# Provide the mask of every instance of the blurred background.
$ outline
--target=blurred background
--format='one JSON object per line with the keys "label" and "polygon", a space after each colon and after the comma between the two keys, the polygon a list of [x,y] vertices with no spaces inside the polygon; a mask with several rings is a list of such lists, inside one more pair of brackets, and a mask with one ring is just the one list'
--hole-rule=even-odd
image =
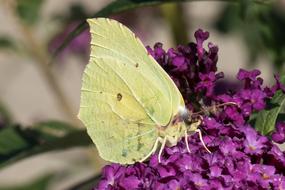
{"label": "blurred background", "polygon": [[[215,1],[207,2],[187,2],[179,4],[167,4],[145,7],[140,5],[141,2],[152,2],[141,0],[137,1],[125,0],[112,1],[108,0],[6,0],[1,0],[0,9],[0,177],[0,189],[88,189],[97,178],[101,168],[106,163],[98,157],[95,147],[91,142],[76,117],[78,111],[82,72],[88,61],[90,35],[83,22],[87,17],[102,16],[110,17],[120,21],[133,30],[145,45],[153,46],[157,42],[162,42],[165,48],[174,47],[178,44],[186,44],[194,39],[193,33],[199,28],[209,31],[210,35],[209,41],[219,46],[219,57],[218,68],[225,73],[226,80],[230,82],[234,80],[239,68],[251,69],[256,68],[261,70],[265,84],[272,84],[274,73],[283,74],[285,58],[285,1],[254,1],[242,0],[237,3]],[[61,47],[66,38],[74,34],[79,34],[67,43]],[[128,8],[128,3],[140,7],[136,9]]]}

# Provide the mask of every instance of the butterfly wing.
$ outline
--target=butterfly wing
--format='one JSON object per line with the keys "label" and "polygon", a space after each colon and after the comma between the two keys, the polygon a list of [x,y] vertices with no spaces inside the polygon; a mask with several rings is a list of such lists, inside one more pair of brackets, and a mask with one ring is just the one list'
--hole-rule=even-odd
{"label": "butterfly wing", "polygon": [[172,117],[178,110],[179,105],[184,105],[183,100],[180,93],[170,78],[148,53],[143,45],[130,30],[116,21],[108,19],[101,18],[99,19],[89,19],[88,22],[90,26],[91,36],[91,51],[89,63],[86,68],[83,75],[83,79],[79,117],[83,122],[87,128],[89,134],[96,145],[102,158],[110,161],[122,163],[132,163],[141,159],[147,155],[152,149],[154,143],[158,136],[158,127],[167,125],[170,121]]}
{"label": "butterfly wing", "polygon": [[87,128],[88,133],[96,145],[101,157],[109,161],[125,164],[129,164],[140,160],[151,151],[153,144],[157,137],[157,132],[154,123],[145,112],[143,108],[133,96],[132,93],[127,85],[119,75],[116,67],[110,67],[112,66],[121,64],[117,60],[104,58],[106,59],[101,59],[91,60],[87,66],[84,73],[81,94],[81,100],[79,117]]}

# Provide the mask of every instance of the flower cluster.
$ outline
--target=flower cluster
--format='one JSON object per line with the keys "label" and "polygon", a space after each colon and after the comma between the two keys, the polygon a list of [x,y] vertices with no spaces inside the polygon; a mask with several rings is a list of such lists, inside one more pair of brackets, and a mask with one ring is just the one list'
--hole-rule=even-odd
{"label": "flower cluster", "polygon": [[[145,162],[127,166],[116,164],[108,165],[104,167],[101,180],[95,189],[154,189],[161,190],[174,189],[211,190],[234,189],[239,190],[274,189],[278,190],[285,189],[285,154],[266,137],[261,135],[247,123],[251,113],[265,109],[266,101],[272,97],[276,91],[285,89],[279,80],[278,76],[275,76],[276,84],[270,88],[262,86],[263,80],[259,77],[260,70],[247,71],[240,68],[236,78],[243,83],[243,87],[236,91],[227,91],[221,94],[216,93],[217,81],[223,77],[223,73],[217,73],[218,47],[211,43],[208,44],[208,50],[203,48],[203,42],[209,37],[209,33],[199,30],[195,33],[196,43],[191,43],[186,46],[179,46],[175,49],[164,50],[161,43],[157,43],[153,48],[147,47],[149,52],[174,80],[181,92],[186,102],[187,107],[193,111],[215,105],[219,105],[229,102],[233,103],[214,109],[203,115],[203,122],[201,126],[206,132],[203,137],[206,144],[212,153],[208,153],[201,144],[197,133],[189,137],[189,145],[191,153],[187,152],[186,146],[183,140],[173,147],[165,147],[162,157],[163,162],[159,163],[157,154],[152,155],[150,160]],[[281,143],[285,142],[285,123],[278,123],[272,137],[275,142]]]}

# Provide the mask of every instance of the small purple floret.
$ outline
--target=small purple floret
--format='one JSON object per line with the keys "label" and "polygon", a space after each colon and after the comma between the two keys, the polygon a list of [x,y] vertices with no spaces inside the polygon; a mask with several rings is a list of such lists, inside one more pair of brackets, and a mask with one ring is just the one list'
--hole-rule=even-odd
{"label": "small purple floret", "polygon": [[281,144],[285,142],[285,124],[284,122],[280,122],[278,123],[277,123],[275,132],[273,132],[272,136],[272,140],[277,143]]}
{"label": "small purple floret", "polygon": [[[158,162],[157,154],[152,155],[148,161],[127,166],[116,164],[111,164],[104,167],[101,180],[96,188],[100,190],[107,189],[113,190],[118,189],[155,189],[159,190],[178,189],[209,190],[254,190],[258,189],[265,190],[269,189],[276,190],[285,189],[285,155],[269,138],[261,135],[248,124],[249,117],[255,112],[265,109],[266,101],[272,98],[278,89],[285,92],[285,88],[277,75],[275,76],[276,84],[271,87],[262,87],[263,81],[259,76],[261,71],[257,70],[248,71],[241,68],[237,75],[237,79],[243,83],[243,87],[235,91],[225,89],[223,94],[217,94],[215,90],[217,81],[223,77],[223,73],[217,73],[218,47],[212,43],[208,43],[208,50],[202,47],[204,43],[208,38],[210,33],[199,30],[195,32],[196,43],[192,43],[165,51],[161,43],[157,43],[153,48],[147,47],[148,51],[173,79],[180,91],[189,110],[196,112],[210,106],[229,102],[233,102],[237,105],[230,104],[220,107],[203,115],[203,122],[201,126],[205,131],[203,138],[207,146],[213,153],[208,153],[202,145],[197,133],[188,138],[191,153],[187,153],[184,138],[174,147],[165,147],[162,156],[162,163]],[[285,143],[285,123],[281,122],[276,125],[276,129],[272,136],[272,140],[278,143]]]}

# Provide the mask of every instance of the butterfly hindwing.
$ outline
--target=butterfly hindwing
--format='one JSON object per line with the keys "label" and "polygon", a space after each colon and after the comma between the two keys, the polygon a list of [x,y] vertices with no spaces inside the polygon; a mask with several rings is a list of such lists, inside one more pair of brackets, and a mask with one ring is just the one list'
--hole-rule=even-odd
{"label": "butterfly hindwing", "polygon": [[107,61],[117,65],[117,61],[112,59],[93,60],[86,68],[83,77],[83,81],[81,93],[81,101],[79,117],[87,128],[88,133],[97,146],[100,156],[105,159],[110,161],[122,163],[132,163],[141,159],[151,151],[153,142],[157,139],[157,134],[156,127],[154,123],[145,112],[143,108],[132,95],[131,92],[121,78],[115,74],[112,75],[113,69],[107,66],[102,67]]}

